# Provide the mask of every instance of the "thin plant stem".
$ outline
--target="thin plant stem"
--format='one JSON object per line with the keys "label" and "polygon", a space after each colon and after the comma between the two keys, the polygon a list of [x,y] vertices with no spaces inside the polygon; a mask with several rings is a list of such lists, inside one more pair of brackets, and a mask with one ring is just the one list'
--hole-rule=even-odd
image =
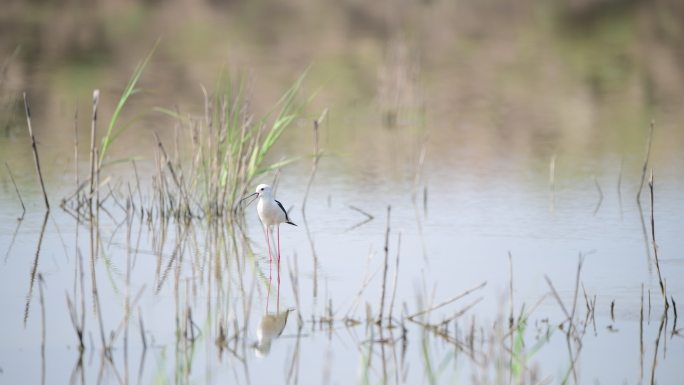
{"label": "thin plant stem", "polygon": [[24,104],[30,138],[31,138],[33,155],[34,160],[36,169],[39,179],[47,211],[50,211],[50,206],[45,188],[44,182],[42,174],[40,165],[39,156],[37,149],[35,138],[32,128],[30,107],[27,98],[26,92],[24,92],[23,95]]}
{"label": "thin plant stem", "polygon": [[385,297],[387,277],[388,268],[389,246],[390,226],[390,222],[391,206],[387,206],[387,219],[385,235],[384,256],[384,265],[382,285],[381,295],[380,302],[379,317],[377,321],[377,325],[382,325]]}
{"label": "thin plant stem", "polygon": [[660,287],[664,302],[665,312],[667,312],[669,305],[667,297],[666,288],[661,273],[657,244],[655,234],[654,207],[654,183],[653,170],[651,169],[650,177],[648,182],[649,186],[650,194],[650,216],[651,226],[652,246],[656,264],[656,268]]}
{"label": "thin plant stem", "polygon": [[642,173],[640,181],[639,188],[637,192],[636,197],[637,202],[640,202],[641,191],[642,192],[646,177],[647,170],[649,162],[650,155],[652,143],[653,134],[654,134],[655,121],[653,119],[650,124],[649,136],[648,137],[645,156],[642,168]]}
{"label": "thin plant stem", "polygon": [[7,169],[12,183],[14,187],[22,207],[22,213],[21,217],[18,218],[19,221],[23,220],[23,219],[25,215],[26,209],[22,198],[16,183],[10,168],[6,161],[5,165]]}

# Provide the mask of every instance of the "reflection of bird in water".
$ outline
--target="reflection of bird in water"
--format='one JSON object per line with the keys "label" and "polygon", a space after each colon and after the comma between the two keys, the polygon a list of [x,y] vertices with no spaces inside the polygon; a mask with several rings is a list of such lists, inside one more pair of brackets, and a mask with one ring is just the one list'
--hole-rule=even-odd
{"label": "reflection of bird in water", "polygon": [[264,357],[270,352],[272,340],[278,338],[282,333],[286,325],[289,313],[294,309],[287,309],[285,311],[273,314],[274,313],[266,313],[261,319],[258,325],[256,334],[257,336],[257,342],[254,347],[255,349],[255,355],[258,357]]}

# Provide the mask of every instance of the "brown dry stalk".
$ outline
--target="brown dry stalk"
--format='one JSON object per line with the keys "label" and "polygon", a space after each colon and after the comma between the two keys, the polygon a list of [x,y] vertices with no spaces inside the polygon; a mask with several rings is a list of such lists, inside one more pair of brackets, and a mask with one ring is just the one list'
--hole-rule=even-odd
{"label": "brown dry stalk", "polygon": [[31,139],[33,155],[37,173],[38,175],[47,211],[49,211],[50,207],[42,175],[38,153],[35,138],[32,129],[30,107],[27,98],[26,92],[23,93],[24,104],[29,134]]}

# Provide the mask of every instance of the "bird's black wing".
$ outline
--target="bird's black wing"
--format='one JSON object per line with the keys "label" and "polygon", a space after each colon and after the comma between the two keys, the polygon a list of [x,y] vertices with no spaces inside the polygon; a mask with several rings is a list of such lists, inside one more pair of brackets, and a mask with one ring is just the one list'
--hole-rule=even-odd
{"label": "bird's black wing", "polygon": [[281,202],[277,200],[275,200],[275,201],[285,215],[286,219],[286,223],[296,226],[298,226],[290,220],[287,212]]}

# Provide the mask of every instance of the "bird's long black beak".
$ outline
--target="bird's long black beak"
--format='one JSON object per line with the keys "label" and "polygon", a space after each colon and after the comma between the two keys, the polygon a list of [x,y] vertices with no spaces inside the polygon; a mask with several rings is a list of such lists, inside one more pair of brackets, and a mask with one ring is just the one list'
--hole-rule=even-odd
{"label": "bird's long black beak", "polygon": [[[256,195],[258,195],[259,194],[255,192],[241,199],[239,203],[242,204],[242,202]],[[255,198],[248,202],[247,205],[248,206],[255,200],[258,198],[256,196]]]}

